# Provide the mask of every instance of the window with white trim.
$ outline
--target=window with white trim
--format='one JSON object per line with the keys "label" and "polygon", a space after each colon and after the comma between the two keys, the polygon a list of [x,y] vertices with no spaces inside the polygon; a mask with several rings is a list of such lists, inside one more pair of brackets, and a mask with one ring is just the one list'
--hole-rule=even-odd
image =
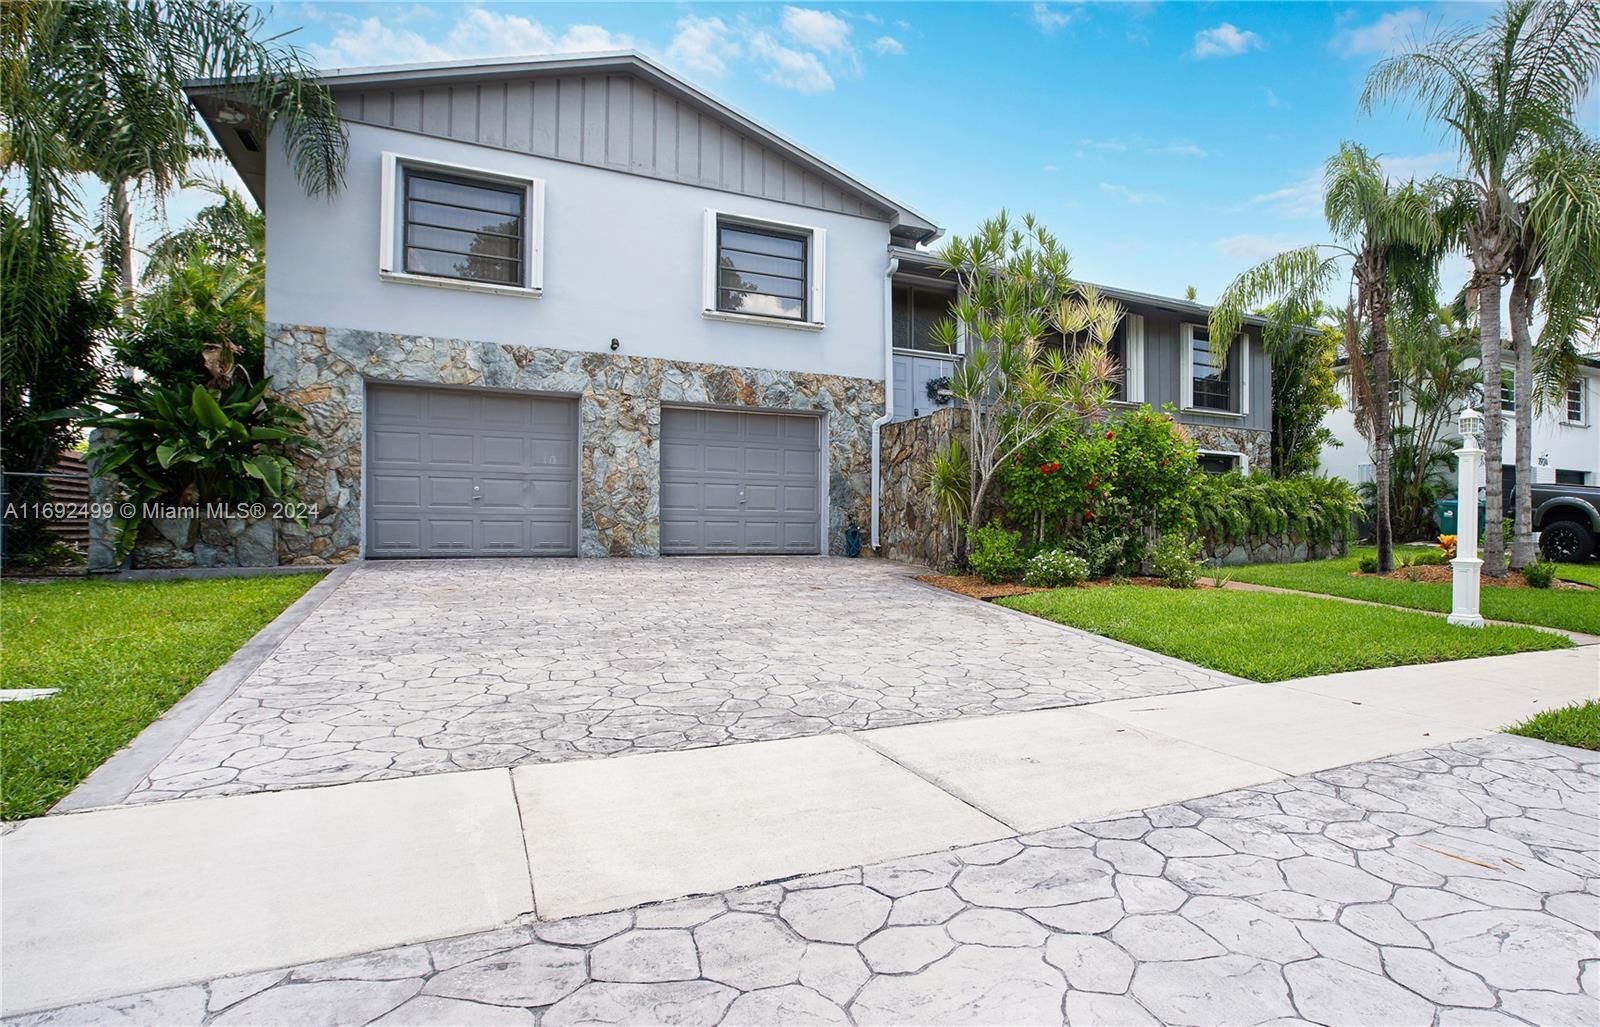
{"label": "window with white trim", "polygon": [[1515,371],[1508,369],[1502,371],[1501,384],[1501,394],[1500,399],[1502,412],[1515,413],[1516,392],[1515,381]]}
{"label": "window with white trim", "polygon": [[1200,450],[1197,454],[1197,461],[1201,471],[1208,474],[1222,474],[1243,470],[1243,455],[1239,453]]}
{"label": "window with white trim", "polygon": [[1248,413],[1250,385],[1249,376],[1249,344],[1247,335],[1241,334],[1230,347],[1226,362],[1218,361],[1211,351],[1208,325],[1186,324],[1181,325],[1181,346],[1184,372],[1181,384],[1183,408],[1204,413],[1243,415]]}
{"label": "window with white trim", "polygon": [[957,296],[951,291],[897,282],[892,288],[892,314],[891,325],[894,348],[951,356],[956,355],[955,351],[945,346],[938,340],[935,329],[939,323],[951,317],[950,309]]}
{"label": "window with white trim", "polygon": [[711,210],[706,210],[703,315],[714,319],[750,320],[801,328],[822,328],[824,318],[823,266],[825,251],[825,231],[819,228],[753,219]]}
{"label": "window with white trim", "polygon": [[542,288],[543,182],[496,171],[383,153],[379,272],[386,280],[507,294],[538,295]]}
{"label": "window with white trim", "polygon": [[1582,378],[1572,381],[1567,387],[1564,399],[1564,419],[1568,424],[1585,424],[1584,393],[1584,382]]}

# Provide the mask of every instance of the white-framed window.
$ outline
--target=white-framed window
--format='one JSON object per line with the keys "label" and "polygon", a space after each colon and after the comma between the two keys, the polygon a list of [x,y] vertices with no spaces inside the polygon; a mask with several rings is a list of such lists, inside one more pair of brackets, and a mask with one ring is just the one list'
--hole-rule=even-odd
{"label": "white-framed window", "polygon": [[[1144,373],[1145,323],[1142,314],[1124,313],[1106,347],[1108,354],[1118,367],[1118,379],[1113,385],[1111,401],[1115,403],[1138,404],[1145,401]],[[1071,338],[1052,331],[1042,340],[1043,344],[1070,352],[1072,348],[1086,342],[1090,337],[1088,332],[1075,333]]]}
{"label": "white-framed window", "polygon": [[891,301],[891,323],[892,341],[894,349],[939,357],[956,357],[960,355],[959,339],[956,349],[948,349],[939,343],[935,336],[935,326],[951,317],[951,306],[958,299],[955,291],[897,280],[892,286]]}
{"label": "white-framed window", "polygon": [[1569,424],[1582,425],[1586,423],[1586,419],[1584,379],[1578,378],[1568,384],[1565,394],[1563,405],[1564,421]]}
{"label": "white-framed window", "polygon": [[1201,413],[1240,416],[1248,414],[1250,387],[1249,340],[1247,334],[1241,333],[1230,349],[1227,361],[1220,366],[1211,353],[1209,343],[1209,328],[1205,324],[1181,324],[1181,345],[1183,368],[1181,387],[1182,408]]}
{"label": "white-framed window", "polygon": [[379,273],[386,281],[530,297],[543,293],[544,181],[500,171],[385,152],[382,156]]}
{"label": "white-framed window", "polygon": [[1501,392],[1500,399],[1502,412],[1514,413],[1516,396],[1515,373],[1514,369],[1503,369],[1501,379]]}
{"label": "white-framed window", "polygon": [[820,330],[825,324],[825,230],[815,227],[755,218],[709,209],[705,210],[702,315],[712,319],[766,324],[799,329]]}
{"label": "white-framed window", "polygon": [[1241,452],[1200,449],[1197,452],[1197,462],[1203,473],[1222,474],[1234,471],[1249,474],[1249,464],[1247,455]]}

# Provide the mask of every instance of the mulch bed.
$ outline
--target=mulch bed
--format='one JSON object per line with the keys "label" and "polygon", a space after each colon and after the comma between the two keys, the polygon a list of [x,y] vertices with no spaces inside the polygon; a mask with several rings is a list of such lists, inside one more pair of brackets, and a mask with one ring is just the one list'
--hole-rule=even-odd
{"label": "mulch bed", "polygon": [[[1005,597],[1016,596],[1052,590],[1012,583],[991,584],[974,575],[919,575],[916,580],[965,596],[987,601]],[[1100,587],[1116,585],[1132,585],[1142,587],[1167,587],[1161,579],[1154,577],[1134,576],[1121,579],[1098,579],[1086,581],[1075,587]],[[1209,583],[1197,580],[1196,587],[1212,587]]]}
{"label": "mulch bed", "polygon": [[[1452,568],[1448,565],[1419,565],[1411,567],[1399,568],[1385,574],[1367,574],[1353,571],[1351,576],[1365,578],[1385,578],[1396,580],[1430,583],[1450,583],[1452,579]],[[1523,574],[1512,570],[1505,578],[1495,578],[1485,575],[1479,576],[1483,586],[1506,588],[1531,588]],[[1593,590],[1591,586],[1557,579],[1552,584],[1552,588],[1564,590]]]}
{"label": "mulch bed", "polygon": [[977,599],[986,600],[1029,594],[1047,590],[1034,587],[1009,583],[991,584],[976,575],[925,575],[916,577],[917,580],[951,592]]}

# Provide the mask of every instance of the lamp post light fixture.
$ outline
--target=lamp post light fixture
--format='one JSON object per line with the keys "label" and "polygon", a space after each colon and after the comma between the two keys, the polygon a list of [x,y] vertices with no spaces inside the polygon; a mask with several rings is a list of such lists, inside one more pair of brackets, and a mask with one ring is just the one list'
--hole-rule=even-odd
{"label": "lamp post light fixture", "polygon": [[1469,406],[1460,411],[1459,422],[1461,445],[1458,449],[1457,535],[1456,556],[1452,561],[1452,610],[1446,619],[1450,624],[1478,628],[1485,626],[1480,612],[1480,577],[1482,561],[1477,558],[1478,522],[1477,492],[1483,454],[1479,441],[1483,417]]}

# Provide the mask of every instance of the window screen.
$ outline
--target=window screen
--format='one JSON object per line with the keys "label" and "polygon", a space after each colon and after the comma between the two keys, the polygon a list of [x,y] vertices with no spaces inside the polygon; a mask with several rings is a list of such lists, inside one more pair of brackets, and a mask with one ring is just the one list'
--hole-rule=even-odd
{"label": "window screen", "polygon": [[408,170],[405,176],[404,266],[407,273],[516,286],[524,284],[524,189]]}
{"label": "window screen", "polygon": [[807,317],[807,240],[805,236],[718,222],[718,309],[722,311],[802,321]]}

